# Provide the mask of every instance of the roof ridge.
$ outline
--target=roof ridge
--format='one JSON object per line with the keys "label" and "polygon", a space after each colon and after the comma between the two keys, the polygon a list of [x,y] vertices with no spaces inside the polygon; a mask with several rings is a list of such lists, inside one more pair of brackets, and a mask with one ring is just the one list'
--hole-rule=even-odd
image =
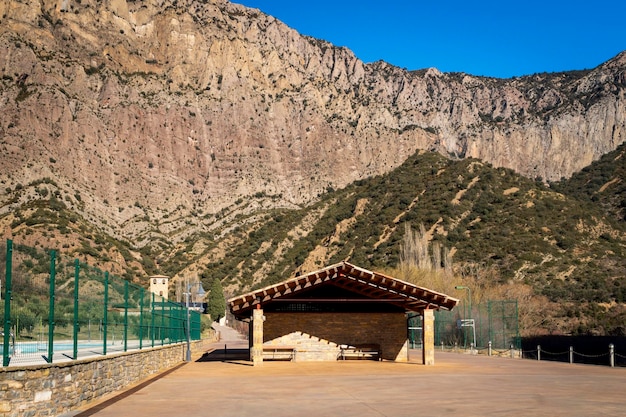
{"label": "roof ridge", "polygon": [[[228,301],[231,311],[237,316],[249,311],[259,304],[267,304],[284,297],[293,295],[316,286],[331,282],[335,286],[362,296],[368,297],[374,301],[385,301],[387,295],[392,294],[396,300],[392,303],[411,311],[419,311],[430,308],[451,310],[460,300],[449,296],[390,276],[363,268],[343,260],[342,261],[303,275],[298,275],[281,282],[231,298]],[[404,298],[404,302],[397,302],[398,297]]]}

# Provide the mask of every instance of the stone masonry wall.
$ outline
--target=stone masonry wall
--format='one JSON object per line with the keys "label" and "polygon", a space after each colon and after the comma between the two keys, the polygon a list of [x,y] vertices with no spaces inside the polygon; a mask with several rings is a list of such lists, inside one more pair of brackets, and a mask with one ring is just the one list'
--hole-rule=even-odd
{"label": "stone masonry wall", "polygon": [[346,314],[324,313],[273,313],[267,312],[264,324],[264,345],[273,345],[292,346],[296,348],[296,361],[328,361],[337,360],[340,354],[340,345],[375,344],[380,344],[383,359],[399,361],[406,361],[408,357],[408,352],[406,318],[404,313],[352,313]]}
{"label": "stone masonry wall", "polygon": [[[26,417],[55,416],[81,407],[108,394],[112,393],[185,361],[186,343],[135,351],[63,363],[0,369],[0,417]],[[192,349],[198,349],[203,341],[193,342]]]}

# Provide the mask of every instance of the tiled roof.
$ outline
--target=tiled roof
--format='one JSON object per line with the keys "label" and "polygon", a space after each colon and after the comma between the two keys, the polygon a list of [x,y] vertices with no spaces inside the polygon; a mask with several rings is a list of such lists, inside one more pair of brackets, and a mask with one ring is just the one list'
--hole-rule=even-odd
{"label": "tiled roof", "polygon": [[[352,302],[368,300],[375,302],[385,302],[402,307],[409,311],[421,311],[427,308],[450,310],[456,306],[459,300],[450,296],[397,279],[383,274],[367,270],[344,261],[304,275],[297,276],[288,280],[232,298],[228,300],[230,309],[234,315],[240,318],[249,317],[251,311],[259,303],[263,306],[279,300],[284,301],[292,299],[305,303],[306,299],[297,297],[315,286],[333,285],[355,294],[358,298],[333,300],[341,302]],[[308,300],[312,302],[332,301],[317,298]]]}

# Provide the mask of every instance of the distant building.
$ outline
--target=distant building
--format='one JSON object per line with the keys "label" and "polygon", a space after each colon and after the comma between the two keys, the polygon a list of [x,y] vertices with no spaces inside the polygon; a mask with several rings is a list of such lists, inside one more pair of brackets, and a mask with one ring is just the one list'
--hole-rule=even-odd
{"label": "distant building", "polygon": [[164,298],[169,300],[169,277],[162,275],[154,275],[149,277],[150,283],[150,292],[156,295]]}

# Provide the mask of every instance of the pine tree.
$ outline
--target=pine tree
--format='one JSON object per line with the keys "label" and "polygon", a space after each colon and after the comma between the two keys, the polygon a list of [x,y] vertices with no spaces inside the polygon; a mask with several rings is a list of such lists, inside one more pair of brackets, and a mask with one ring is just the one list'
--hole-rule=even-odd
{"label": "pine tree", "polygon": [[217,322],[225,315],[226,303],[221,283],[219,279],[215,278],[212,282],[208,299],[208,306],[207,308],[212,320]]}

